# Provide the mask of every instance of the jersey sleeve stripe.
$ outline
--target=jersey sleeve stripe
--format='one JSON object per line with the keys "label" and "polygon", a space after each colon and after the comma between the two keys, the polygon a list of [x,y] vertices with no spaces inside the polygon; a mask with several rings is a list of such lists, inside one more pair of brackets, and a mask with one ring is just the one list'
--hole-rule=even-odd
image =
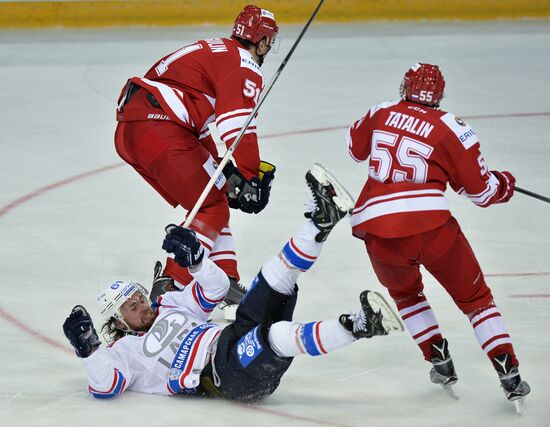
{"label": "jersey sleeve stripe", "polygon": [[216,125],[219,126],[219,124],[228,118],[232,117],[232,116],[245,114],[248,116],[253,110],[252,108],[248,108],[246,109],[239,109],[231,111],[218,115],[216,119]]}
{"label": "jersey sleeve stripe", "polygon": [[115,397],[119,395],[124,391],[126,384],[126,380],[124,376],[116,369],[114,369],[114,377],[113,382],[109,390],[105,391],[98,390],[90,386],[88,388],[93,397],[103,399]]}
{"label": "jersey sleeve stripe", "polygon": [[[240,127],[239,129],[232,132],[231,133],[222,135],[221,138],[225,143],[229,142],[233,138],[237,137],[240,132]],[[256,134],[256,128],[254,127],[250,127],[245,131],[244,135],[251,134],[257,135]]]}
{"label": "jersey sleeve stripe", "polygon": [[475,194],[468,194],[465,190],[460,194],[466,197],[471,200],[475,204],[480,206],[484,206],[488,204],[497,192],[499,184],[498,179],[490,172],[486,188],[482,192]]}
{"label": "jersey sleeve stripe", "polygon": [[203,311],[208,313],[213,311],[217,303],[223,301],[223,299],[215,301],[213,300],[209,300],[204,296],[204,292],[199,283],[194,283],[192,290],[193,296],[197,304]]}

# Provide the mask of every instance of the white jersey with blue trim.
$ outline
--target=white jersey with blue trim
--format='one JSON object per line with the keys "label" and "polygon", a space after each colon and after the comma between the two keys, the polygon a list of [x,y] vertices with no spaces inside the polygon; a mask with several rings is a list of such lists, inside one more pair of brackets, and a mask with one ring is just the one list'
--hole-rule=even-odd
{"label": "white jersey with blue trim", "polygon": [[114,397],[126,390],[155,394],[168,395],[181,393],[194,394],[200,381],[200,375],[205,366],[209,363],[222,328],[215,324],[207,323],[207,318],[216,305],[223,300],[229,288],[229,280],[226,274],[211,261],[205,259],[200,272],[192,273],[197,282],[180,292],[169,292],[158,298],[152,307],[157,310],[158,316],[147,333],[137,336],[126,336],[105,348],[100,348],[87,358],[83,359],[88,375],[89,392],[95,397],[102,398]]}

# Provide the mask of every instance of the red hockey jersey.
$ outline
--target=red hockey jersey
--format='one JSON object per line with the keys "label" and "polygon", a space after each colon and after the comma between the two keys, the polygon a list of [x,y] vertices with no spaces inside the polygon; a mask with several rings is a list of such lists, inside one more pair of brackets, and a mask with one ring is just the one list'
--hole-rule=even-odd
{"label": "red hockey jersey", "polygon": [[366,116],[354,123],[347,136],[347,144],[351,157],[358,162],[366,161],[370,156],[368,177],[352,214],[351,221],[354,235],[361,238],[367,233],[386,238],[404,237],[434,229],[446,222],[450,216],[449,204],[444,194],[448,182],[456,192],[467,197],[476,204],[483,207],[498,202],[500,197],[499,180],[488,169],[479,149],[479,143],[475,131],[461,119],[449,113],[402,100],[396,100],[373,106]]}
{"label": "red hockey jersey", "polygon": [[[130,115],[121,108],[126,102],[127,91],[122,91],[117,117],[117,121],[144,120],[171,120],[192,130],[203,144],[213,148],[208,125],[214,121],[225,144],[229,147],[236,137],[255,106],[264,84],[262,71],[249,52],[236,40],[224,38],[205,39],[186,46],[162,58],[141,78],[134,77],[129,80],[150,92],[156,99],[165,114],[159,114],[159,110],[147,105],[138,115],[134,110]],[[234,157],[241,172],[247,179],[258,175],[259,157],[256,129],[256,120],[254,117],[235,153]]]}

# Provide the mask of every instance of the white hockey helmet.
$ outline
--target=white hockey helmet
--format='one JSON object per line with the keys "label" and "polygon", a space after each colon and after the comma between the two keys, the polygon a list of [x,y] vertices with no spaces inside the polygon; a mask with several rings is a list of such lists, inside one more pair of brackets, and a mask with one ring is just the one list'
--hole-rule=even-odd
{"label": "white hockey helmet", "polygon": [[124,319],[120,311],[121,306],[136,292],[141,292],[144,296],[148,296],[148,291],[143,286],[138,283],[129,281],[122,281],[120,280],[113,283],[98,296],[97,301],[98,307],[101,314],[107,321],[112,317],[125,323]]}

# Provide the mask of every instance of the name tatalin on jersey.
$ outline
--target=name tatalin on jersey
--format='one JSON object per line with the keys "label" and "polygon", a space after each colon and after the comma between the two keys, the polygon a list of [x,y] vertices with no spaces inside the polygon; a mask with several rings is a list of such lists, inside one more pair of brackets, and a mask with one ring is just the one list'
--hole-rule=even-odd
{"label": "name tatalin on jersey", "polygon": [[392,111],[391,110],[389,116],[385,123],[385,125],[409,132],[422,137],[427,138],[431,132],[434,128],[434,126],[425,121],[409,115]]}

